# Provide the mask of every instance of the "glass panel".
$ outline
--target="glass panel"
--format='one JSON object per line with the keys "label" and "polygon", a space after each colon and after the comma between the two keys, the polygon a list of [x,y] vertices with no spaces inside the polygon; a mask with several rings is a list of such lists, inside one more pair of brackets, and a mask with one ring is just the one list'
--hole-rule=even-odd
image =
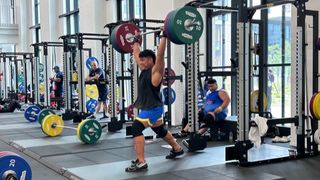
{"label": "glass panel", "polygon": [[[277,6],[269,9],[268,16],[268,64],[278,64],[291,63],[291,5],[284,6]],[[268,87],[267,85],[268,108],[275,117],[290,117],[291,113],[291,66],[276,67],[269,67],[268,70]],[[274,74],[274,78],[269,75]]]}
{"label": "glass panel", "polygon": [[0,44],[0,51],[3,52],[14,52],[14,45],[12,44]]}
{"label": "glass panel", "polygon": [[70,16],[70,34],[74,34],[75,32],[75,27],[74,16]]}
{"label": "glass panel", "polygon": [[77,12],[75,15],[74,13],[74,21],[75,33],[78,33],[79,31],[79,16]]}
{"label": "glass panel", "polygon": [[70,11],[73,11],[74,9],[74,0],[70,0]]}
{"label": "glass panel", "polygon": [[[218,66],[230,66],[231,64],[230,60],[231,56],[231,14],[227,14],[225,15],[217,16],[212,18],[212,65],[213,67]],[[216,5],[227,6],[231,6],[231,1],[229,0],[220,0],[213,3]]]}
{"label": "glass panel", "polygon": [[129,4],[128,0],[122,0],[121,3],[121,8],[122,12],[121,17],[122,15],[122,20],[129,20]]}
{"label": "glass panel", "polygon": [[66,13],[67,11],[67,9],[66,4],[67,0],[63,0],[63,13]]}
{"label": "glass panel", "polygon": [[134,12],[135,10],[134,14],[135,18],[143,18],[143,10],[142,12],[143,8],[142,5],[143,7],[142,0],[135,0],[134,5]]}

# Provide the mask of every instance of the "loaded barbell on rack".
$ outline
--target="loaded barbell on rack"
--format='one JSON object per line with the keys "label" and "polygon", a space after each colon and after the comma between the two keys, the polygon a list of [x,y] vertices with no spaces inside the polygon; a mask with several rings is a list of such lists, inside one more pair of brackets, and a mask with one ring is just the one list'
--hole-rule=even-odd
{"label": "loaded barbell on rack", "polygon": [[78,139],[86,144],[93,144],[97,142],[100,138],[102,133],[102,128],[100,124],[97,120],[92,119],[88,119],[81,121],[81,123],[76,127],[78,128],[67,126],[65,126],[62,117],[55,115],[52,114],[45,117],[43,121],[42,120],[41,128],[44,134],[51,137],[55,137],[59,135],[63,132],[63,129],[69,129],[76,130]]}
{"label": "loaded barbell on rack", "polygon": [[201,14],[193,7],[186,6],[172,11],[166,16],[164,26],[152,31],[145,32],[141,33],[140,29],[133,23],[129,22],[125,23],[119,25],[114,28],[111,34],[111,44],[118,52],[123,53],[132,53],[132,45],[137,41],[140,45],[142,41],[141,35],[151,34],[156,32],[165,31],[169,40],[176,44],[191,44],[199,40],[202,34],[203,30],[203,20]]}

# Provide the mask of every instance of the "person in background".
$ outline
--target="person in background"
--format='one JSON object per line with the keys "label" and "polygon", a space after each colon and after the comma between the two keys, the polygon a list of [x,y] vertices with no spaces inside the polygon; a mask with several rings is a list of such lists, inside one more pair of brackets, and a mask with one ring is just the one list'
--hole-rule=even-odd
{"label": "person in background", "polygon": [[[63,90],[63,74],[60,70],[59,66],[54,66],[53,70],[54,70],[55,73],[54,76],[49,78],[52,85],[52,89],[54,93],[54,97],[57,98],[62,98]],[[57,103],[57,110],[60,110],[62,102],[63,101],[59,100],[55,103]]]}

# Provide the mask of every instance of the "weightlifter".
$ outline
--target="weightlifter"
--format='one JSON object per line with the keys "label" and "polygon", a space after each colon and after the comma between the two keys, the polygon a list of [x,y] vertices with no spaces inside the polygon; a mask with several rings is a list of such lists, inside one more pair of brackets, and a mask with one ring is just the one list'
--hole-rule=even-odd
{"label": "weightlifter", "polygon": [[107,101],[107,97],[108,93],[107,90],[107,86],[108,85],[99,83],[99,80],[103,80],[105,79],[105,75],[102,69],[99,67],[97,62],[95,61],[94,60],[91,64],[91,69],[87,77],[86,76],[86,81],[90,81],[94,80],[98,83],[96,83],[98,90],[99,95],[98,98],[98,104],[96,108],[96,111],[91,118],[95,118],[95,114],[100,111],[101,107],[101,104],[103,104],[103,109],[104,107],[105,112],[108,112]]}
{"label": "weightlifter", "polygon": [[140,109],[140,112],[133,122],[132,127],[133,141],[136,155],[136,159],[132,161],[130,166],[125,169],[126,172],[133,172],[149,168],[145,159],[144,152],[145,139],[143,134],[143,130],[149,126],[157,135],[165,140],[172,148],[170,152],[166,157],[166,159],[173,159],[178,156],[184,154],[182,147],[177,143],[170,132],[164,127],[162,117],[164,110],[163,104],[160,98],[160,94],[161,82],[163,77],[164,71],[164,56],[166,45],[166,34],[163,32],[158,49],[157,57],[153,51],[148,49],[140,52],[140,46],[138,42],[134,43],[133,48],[133,55],[138,66],[141,71],[138,81],[138,96],[134,104],[134,107]]}

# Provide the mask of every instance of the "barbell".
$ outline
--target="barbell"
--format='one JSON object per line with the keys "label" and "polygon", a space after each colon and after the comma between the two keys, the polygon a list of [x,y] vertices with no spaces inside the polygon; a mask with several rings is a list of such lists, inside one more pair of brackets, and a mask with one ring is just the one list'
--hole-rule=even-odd
{"label": "barbell", "polygon": [[54,114],[56,113],[53,110],[49,109],[42,109],[41,111],[41,108],[37,106],[30,106],[25,110],[24,114],[25,118],[30,122],[34,122],[37,121],[40,125],[42,122],[43,118],[47,116],[47,115]]}
{"label": "barbell", "polygon": [[309,104],[310,112],[312,116],[315,120],[320,120],[320,92],[315,92],[317,93],[314,93],[310,100]]}
{"label": "barbell", "polygon": [[102,128],[100,124],[97,120],[91,119],[87,119],[82,121],[77,127],[78,128],[67,126],[65,126],[62,117],[53,114],[45,117],[43,121],[42,120],[41,128],[44,134],[51,137],[55,137],[59,135],[63,132],[63,129],[69,129],[76,130],[78,139],[86,144],[93,144],[97,142],[100,138],[102,133]]}
{"label": "barbell", "polygon": [[191,44],[199,40],[202,34],[203,30],[203,20],[201,15],[195,7],[186,6],[172,11],[166,16],[164,25],[158,29],[151,31],[141,33],[140,29],[133,23],[129,22],[125,23],[119,25],[114,28],[111,34],[111,44],[118,52],[123,53],[132,53],[132,46],[135,42],[142,43],[142,39],[141,35],[145,35],[154,33],[165,30],[167,34],[168,39],[172,42],[176,44]]}

